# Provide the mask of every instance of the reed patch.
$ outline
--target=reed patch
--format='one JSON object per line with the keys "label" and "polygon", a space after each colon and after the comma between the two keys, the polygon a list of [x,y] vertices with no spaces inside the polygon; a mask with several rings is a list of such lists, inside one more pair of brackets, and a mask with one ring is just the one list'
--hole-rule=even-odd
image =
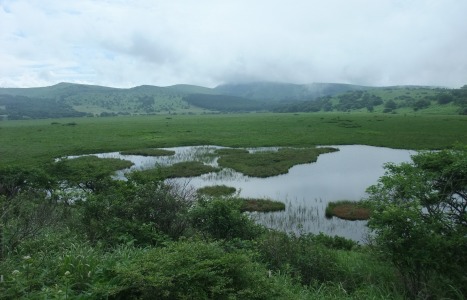
{"label": "reed patch", "polygon": [[290,168],[295,165],[315,162],[320,154],[338,151],[338,149],[328,147],[326,148],[282,148],[276,151],[265,151],[252,153],[240,151],[233,151],[223,155],[219,158],[218,163],[220,166],[233,169],[248,176],[255,177],[269,177],[287,173]]}
{"label": "reed patch", "polygon": [[328,203],[326,208],[325,213],[326,218],[330,218],[335,217],[346,220],[368,220],[371,214],[371,210],[365,202],[356,202],[345,200],[333,202]]}

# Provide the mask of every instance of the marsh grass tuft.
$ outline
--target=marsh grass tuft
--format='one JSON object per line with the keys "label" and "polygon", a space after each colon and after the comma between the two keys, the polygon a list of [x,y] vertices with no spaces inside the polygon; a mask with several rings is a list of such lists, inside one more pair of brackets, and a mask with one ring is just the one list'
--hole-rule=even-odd
{"label": "marsh grass tuft", "polygon": [[236,150],[222,153],[218,161],[219,165],[223,167],[231,168],[248,176],[257,177],[269,177],[287,173],[290,168],[295,165],[300,164],[315,162],[320,154],[337,151],[337,149],[328,147],[326,148],[302,148],[298,149],[290,148],[283,148],[276,151],[269,151],[250,153]]}
{"label": "marsh grass tuft", "polygon": [[218,172],[220,169],[195,161],[179,162],[169,166],[158,167],[151,169],[141,171],[133,172],[133,176],[135,176],[138,178],[145,178],[145,181],[150,180],[156,180],[172,178],[194,177],[213,172]]}
{"label": "marsh grass tuft", "polygon": [[146,148],[148,149],[137,149],[133,150],[121,151],[120,154],[125,155],[130,155],[149,156],[171,156],[175,154],[175,151],[160,149],[150,148]]}
{"label": "marsh grass tuft", "polygon": [[243,212],[267,212],[284,211],[285,209],[285,203],[268,199],[241,198],[235,198],[235,201],[239,201],[241,203],[240,210]]}
{"label": "marsh grass tuft", "polygon": [[340,200],[342,201],[329,202],[326,208],[325,213],[326,218],[330,218],[335,217],[346,220],[368,220],[371,214],[371,210],[365,202],[355,202],[347,200]]}
{"label": "marsh grass tuft", "polygon": [[225,185],[217,185],[215,186],[208,186],[200,188],[196,191],[200,194],[208,196],[215,197],[229,196],[235,193],[237,188],[233,187],[229,187]]}

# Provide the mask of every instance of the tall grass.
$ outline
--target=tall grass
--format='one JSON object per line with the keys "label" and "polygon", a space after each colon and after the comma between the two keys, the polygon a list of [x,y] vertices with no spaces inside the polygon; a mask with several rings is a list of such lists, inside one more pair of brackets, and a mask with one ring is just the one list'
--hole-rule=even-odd
{"label": "tall grass", "polygon": [[359,202],[344,200],[339,200],[341,201],[329,202],[326,207],[325,212],[326,218],[331,218],[335,216],[336,217],[346,220],[368,220],[371,213],[370,209],[367,204],[363,202]]}
{"label": "tall grass", "polygon": [[[235,147],[284,146],[307,147],[317,145],[361,144],[406,149],[439,149],[452,146],[456,142],[467,143],[466,116],[421,115],[413,116],[378,114],[353,114],[339,113],[317,114],[268,114],[241,114],[186,116],[173,116],[170,120],[163,116],[148,116],[44,120],[0,121],[0,164],[31,165],[40,165],[55,158],[70,155],[129,150],[144,148],[157,148],[175,146],[206,145],[215,145]],[[342,122],[329,122],[340,118],[351,121],[352,127],[342,126]],[[75,126],[64,126],[60,124],[75,123]]]}

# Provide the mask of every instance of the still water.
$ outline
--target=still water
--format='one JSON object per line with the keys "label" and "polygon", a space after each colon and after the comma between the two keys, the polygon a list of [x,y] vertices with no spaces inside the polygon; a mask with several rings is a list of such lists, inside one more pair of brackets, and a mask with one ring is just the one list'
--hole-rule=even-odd
{"label": "still water", "polygon": [[[415,151],[356,145],[350,146],[334,146],[340,151],[320,155],[316,163],[298,165],[291,168],[287,174],[265,178],[259,178],[249,177],[229,169],[225,169],[218,173],[212,173],[193,178],[186,178],[176,179],[181,183],[188,184],[195,188],[214,185],[225,185],[235,187],[241,197],[267,198],[286,203],[286,210],[282,212],[266,213],[255,213],[251,215],[257,222],[271,228],[297,233],[317,233],[321,232],[331,235],[338,235],[358,241],[364,242],[367,235],[366,221],[347,221],[334,218],[329,220],[325,218],[325,207],[329,201],[344,200],[359,200],[366,196],[365,189],[376,182],[384,173],[383,165],[388,162],[399,163],[409,161]],[[212,153],[220,147],[212,146],[165,148],[175,151],[175,155],[168,157],[146,157],[113,153],[98,154],[99,157],[116,157],[132,161],[135,165],[118,173],[116,177],[123,178],[125,173],[131,171],[152,168],[158,165],[166,165],[182,161],[200,160],[207,164],[217,166],[217,157]],[[262,151],[272,149],[263,148],[261,149],[248,149],[252,151]]]}

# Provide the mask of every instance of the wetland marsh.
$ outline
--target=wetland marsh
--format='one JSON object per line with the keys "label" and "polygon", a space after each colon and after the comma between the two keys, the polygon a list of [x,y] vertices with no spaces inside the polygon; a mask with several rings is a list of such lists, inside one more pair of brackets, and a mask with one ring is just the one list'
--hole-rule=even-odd
{"label": "wetland marsh", "polygon": [[[287,173],[263,178],[248,176],[234,170],[227,168],[197,176],[169,179],[173,181],[198,189],[211,186],[222,185],[235,188],[240,198],[270,199],[285,203],[285,211],[262,213],[250,213],[251,217],[261,224],[267,227],[295,233],[317,233],[321,232],[331,235],[337,235],[363,242],[366,235],[366,221],[348,221],[335,218],[329,219],[325,218],[325,208],[329,202],[344,199],[358,201],[364,197],[366,188],[375,183],[378,178],[384,174],[383,165],[388,162],[397,163],[410,161],[410,157],[415,151],[358,145],[350,146],[335,146],[339,151],[328,153],[320,154],[316,162],[296,165],[290,168]],[[171,165],[195,161],[201,162],[210,167],[219,168],[218,160],[219,156],[216,152],[220,149],[230,149],[217,146],[188,146],[162,149],[176,153],[171,156],[153,156],[123,155],[118,152],[96,154],[101,158],[118,158],[130,161],[134,164],[130,168],[118,171],[114,177],[124,179],[126,174],[133,171],[155,170],[159,167],[164,168]],[[278,151],[277,147],[265,147],[261,148],[245,148],[250,152],[263,152]]]}

